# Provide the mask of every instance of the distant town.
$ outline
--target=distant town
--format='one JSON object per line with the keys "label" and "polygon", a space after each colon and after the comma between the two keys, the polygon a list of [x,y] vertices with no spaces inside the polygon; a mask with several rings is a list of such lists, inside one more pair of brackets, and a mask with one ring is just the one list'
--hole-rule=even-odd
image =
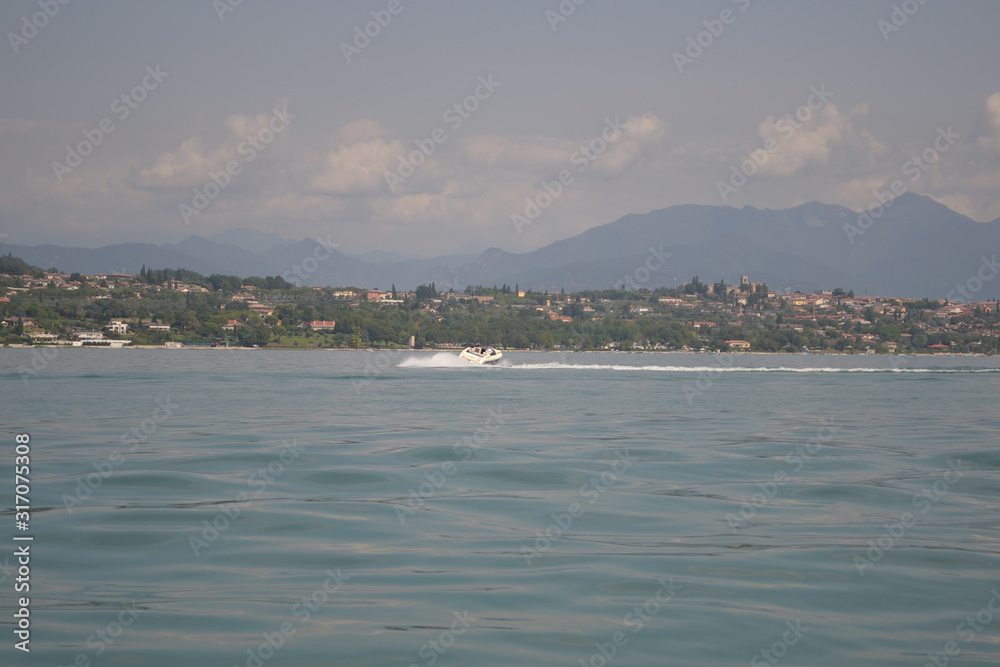
{"label": "distant town", "polygon": [[738,284],[706,283],[697,278],[672,288],[566,291],[534,291],[518,284],[439,291],[433,282],[411,291],[350,287],[300,287],[280,277],[203,276],[183,269],[141,269],[140,274],[112,273],[89,275],[42,270],[9,255],[0,258],[0,345],[9,346],[139,347],[178,348],[243,347],[300,349],[453,348],[481,342],[505,349],[718,352],[834,352],[860,354],[1000,353],[1000,318],[997,301],[963,303],[858,294],[841,286],[812,293],[776,293],[745,275]]}

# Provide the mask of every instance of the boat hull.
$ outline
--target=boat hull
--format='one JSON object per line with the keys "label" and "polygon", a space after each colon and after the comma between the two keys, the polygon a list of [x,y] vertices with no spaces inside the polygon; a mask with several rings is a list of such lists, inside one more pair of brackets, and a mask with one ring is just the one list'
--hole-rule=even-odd
{"label": "boat hull", "polygon": [[481,348],[468,347],[460,354],[460,358],[477,365],[491,365],[499,362],[502,357],[502,353],[491,348],[484,350]]}

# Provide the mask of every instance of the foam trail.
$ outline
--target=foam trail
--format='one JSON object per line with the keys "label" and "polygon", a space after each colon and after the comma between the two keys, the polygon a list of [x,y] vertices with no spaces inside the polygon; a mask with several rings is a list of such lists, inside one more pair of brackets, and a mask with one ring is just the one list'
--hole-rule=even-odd
{"label": "foam trail", "polygon": [[439,352],[430,356],[424,355],[413,356],[401,361],[398,366],[404,368],[469,368],[474,366],[473,364],[460,358],[457,353],[447,352]]}
{"label": "foam trail", "polygon": [[649,366],[582,364],[553,363],[513,364],[505,367],[518,370],[547,369],[602,370],[644,372],[704,373],[745,372],[823,373],[989,373],[1000,372],[998,368],[971,369],[909,368],[847,368],[825,367],[758,367],[716,366]]}
{"label": "foam trail", "polygon": [[[873,367],[863,368],[853,367],[790,367],[784,366],[766,367],[762,366],[752,367],[743,366],[709,365],[689,366],[663,365],[581,364],[557,362],[529,363],[515,363],[506,358],[492,368],[505,368],[511,370],[578,370],[673,373],[872,373],[929,374],[999,373],[1000,368],[907,368]],[[490,366],[481,367],[461,359],[456,352],[438,352],[431,355],[424,354],[411,356],[403,360],[397,365],[401,368],[489,368]]]}

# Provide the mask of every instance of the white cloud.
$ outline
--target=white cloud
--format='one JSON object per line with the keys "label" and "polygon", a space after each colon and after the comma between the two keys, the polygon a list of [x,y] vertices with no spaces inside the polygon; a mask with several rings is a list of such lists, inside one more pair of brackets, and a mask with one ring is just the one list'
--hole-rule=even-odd
{"label": "white cloud", "polygon": [[0,118],[0,136],[8,134],[22,134],[42,125],[40,121],[14,118]]}
{"label": "white cloud", "polygon": [[668,125],[654,114],[647,113],[641,116],[628,118],[623,125],[625,129],[625,135],[630,139],[640,144],[652,144],[659,143],[664,137]]}
{"label": "white cloud", "polygon": [[995,92],[986,99],[986,107],[987,121],[993,134],[980,137],[976,142],[982,147],[989,150],[1000,151],[1000,92]]}
{"label": "white cloud", "polygon": [[387,143],[384,139],[376,138],[344,145],[328,153],[323,160],[319,172],[309,182],[309,187],[314,190],[336,195],[374,194],[387,188],[385,177],[386,170],[394,170],[394,166],[405,151],[403,144],[398,140]]}
{"label": "white cloud", "polygon": [[968,217],[975,219],[979,212],[974,199],[968,195],[964,194],[955,194],[951,195],[931,195],[935,200],[957,212]]}
{"label": "white cloud", "polygon": [[856,130],[853,120],[867,114],[867,107],[863,105],[857,106],[846,115],[841,113],[833,103],[827,103],[819,110],[812,113],[804,122],[794,116],[775,117],[770,115],[758,125],[758,134],[763,143],[773,139],[779,148],[769,155],[760,169],[761,173],[788,176],[799,173],[811,164],[828,164],[835,149],[844,147],[853,148],[864,161],[870,161],[872,154],[882,153],[884,147],[867,132]]}
{"label": "white cloud", "polygon": [[628,117],[621,125],[625,129],[621,136],[615,135],[612,141],[606,142],[601,138],[606,126],[592,136],[575,141],[542,136],[526,137],[507,137],[487,135],[467,138],[462,143],[463,156],[473,165],[487,167],[531,172],[532,177],[553,175],[560,170],[568,168],[575,171],[576,167],[572,160],[581,156],[581,149],[599,138],[606,146],[603,153],[591,162],[588,171],[608,175],[617,175],[623,172],[637,161],[645,148],[659,144],[665,136],[667,125],[654,114],[648,113],[641,116]]}
{"label": "white cloud", "polygon": [[[924,175],[914,187],[915,191],[921,191],[959,212],[980,221],[991,221],[1000,216],[1000,91],[987,96],[984,104],[985,122],[975,140],[965,136],[956,141]],[[937,137],[929,137],[912,151],[914,155],[919,150],[932,146],[932,141]],[[965,134],[964,130],[956,128],[955,132]]]}
{"label": "white cloud", "polygon": [[272,116],[272,112],[262,112],[253,116],[233,114],[228,117],[225,123],[226,127],[235,138],[242,139],[256,134],[267,126]]}
{"label": "white cloud", "polygon": [[[229,115],[224,123],[229,135],[223,143],[213,148],[207,147],[200,136],[189,137],[176,150],[160,155],[148,167],[139,169],[135,177],[135,184],[141,188],[194,187],[204,183],[213,171],[223,170],[228,161],[236,159],[240,162],[245,162],[238,154],[241,143],[267,127],[274,116],[272,112],[262,112],[253,116],[236,114]],[[255,155],[274,151],[271,143],[265,151],[255,151]],[[278,104],[275,109],[287,108],[287,104]]]}
{"label": "white cloud", "polygon": [[444,222],[453,221],[457,210],[456,203],[447,196],[435,194],[407,194],[375,201],[373,205],[373,212],[377,219],[410,223],[415,222]]}
{"label": "white cloud", "polygon": [[642,153],[642,147],[636,142],[625,138],[610,144],[607,150],[592,163],[590,170],[604,175],[615,176],[624,172],[639,159]]}
{"label": "white cloud", "polygon": [[[964,136],[969,131],[943,124],[938,129],[888,150],[862,129],[853,128],[856,144],[876,147],[864,154],[843,150],[844,155],[853,155],[853,159],[842,159],[838,169],[826,168],[825,175],[844,174],[845,181],[831,184],[829,191],[833,201],[858,210],[877,204],[876,189],[885,193],[892,182],[898,179],[908,191],[926,195],[962,214],[979,221],[991,221],[1000,216],[1000,92],[990,95],[985,101],[985,128],[975,140]],[[961,135],[942,151],[939,139],[952,133]],[[914,155],[923,158],[919,164],[926,165],[916,173]],[[938,157],[933,160],[923,157],[928,149]]]}
{"label": "white cloud", "polygon": [[576,147],[572,142],[549,137],[508,137],[484,135],[466,138],[460,144],[465,157],[474,165],[518,169],[549,170],[565,166]]}
{"label": "white cloud", "polygon": [[184,141],[177,150],[159,156],[152,165],[139,171],[134,182],[141,188],[174,187],[192,187],[204,183],[211,171],[221,169],[235,154],[235,146],[221,146],[214,149],[207,149],[200,137],[193,137]]}
{"label": "white cloud", "polygon": [[885,186],[887,180],[883,175],[854,178],[835,186],[834,190],[835,194],[833,200],[839,204],[857,211],[867,210],[877,203],[874,192]]}

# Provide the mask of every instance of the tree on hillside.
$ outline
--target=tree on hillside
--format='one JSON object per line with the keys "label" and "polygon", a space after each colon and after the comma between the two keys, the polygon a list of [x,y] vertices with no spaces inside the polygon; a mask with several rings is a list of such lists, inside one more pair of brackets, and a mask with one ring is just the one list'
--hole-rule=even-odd
{"label": "tree on hillside", "polygon": [[434,298],[438,298],[438,293],[435,287],[435,283],[433,281],[428,285],[419,285],[416,289],[416,298],[419,300]]}
{"label": "tree on hillside", "polygon": [[37,267],[33,267],[23,260],[9,253],[0,257],[0,273],[12,275],[34,275],[36,271],[41,271]]}

